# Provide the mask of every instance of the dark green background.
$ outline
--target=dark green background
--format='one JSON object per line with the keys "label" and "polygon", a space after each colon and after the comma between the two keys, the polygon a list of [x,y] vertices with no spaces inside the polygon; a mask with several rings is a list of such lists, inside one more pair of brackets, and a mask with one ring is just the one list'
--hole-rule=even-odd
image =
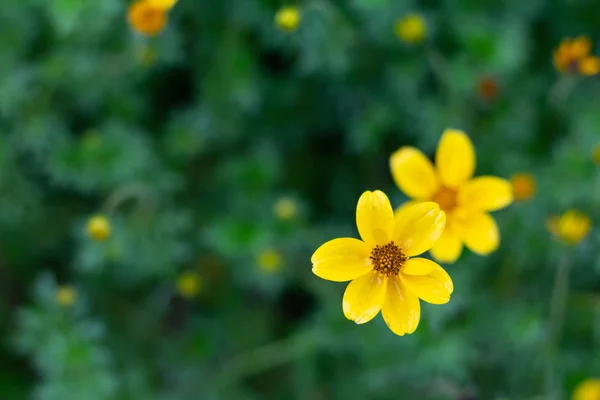
{"label": "dark green background", "polygon": [[[179,0],[162,35],[148,40],[132,32],[126,22],[127,3],[119,0],[3,0],[0,10],[0,310],[2,334],[0,398],[53,400],[338,399],[458,399],[469,392],[484,400],[546,398],[544,375],[547,364],[548,311],[557,261],[563,256],[572,266],[565,327],[552,368],[556,371],[564,400],[577,382],[600,372],[600,282],[596,230],[575,249],[562,249],[544,229],[547,216],[575,206],[597,219],[600,202],[599,176],[590,151],[600,139],[600,86],[597,77],[564,79],[553,70],[552,51],[563,37],[584,34],[600,41],[600,3],[592,0],[396,1],[389,0],[313,1],[302,4],[302,24],[295,34],[278,31],[272,20],[282,2],[262,0]],[[383,189],[397,206],[404,198],[390,178],[388,156],[401,145],[415,145],[432,156],[439,136],[446,127],[464,129],[477,148],[477,175],[531,172],[538,181],[537,197],[494,214],[502,233],[502,248],[486,258],[466,252],[455,265],[447,266],[456,286],[451,302],[443,306],[424,305],[417,333],[400,338],[390,332],[380,317],[360,327],[345,319],[340,308],[344,284],[323,281],[311,274],[310,255],[320,244],[334,237],[357,236],[354,220],[356,201],[364,190]],[[423,45],[407,46],[394,37],[394,21],[411,11],[421,13],[427,21],[427,37]],[[114,194],[130,196],[108,214],[114,232],[106,242],[93,242],[85,234],[85,224]],[[202,274],[203,292],[191,302],[178,297],[173,284],[179,272],[191,269]],[[286,260],[280,272],[268,276],[254,262],[263,248],[276,247]],[[290,223],[276,220],[271,206],[282,194],[297,199],[301,211]],[[79,295],[71,309],[58,307],[54,296],[57,284],[74,284]],[[477,92],[478,81],[488,75],[498,80],[498,98],[485,102]],[[152,64],[141,60],[149,50],[156,56]]]}

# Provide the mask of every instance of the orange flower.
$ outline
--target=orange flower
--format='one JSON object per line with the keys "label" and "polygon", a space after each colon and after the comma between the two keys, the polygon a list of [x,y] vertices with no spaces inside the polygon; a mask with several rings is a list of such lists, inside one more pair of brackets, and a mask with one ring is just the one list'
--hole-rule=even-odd
{"label": "orange flower", "polygon": [[519,200],[521,201],[528,200],[533,197],[536,191],[536,182],[534,178],[531,174],[525,173],[517,173],[510,178],[511,185],[513,190],[513,196],[515,200]]}
{"label": "orange flower", "polygon": [[580,36],[574,39],[568,38],[563,40],[553,54],[554,64],[558,71],[562,73],[572,73],[584,75],[594,75],[600,72],[600,59],[590,54],[592,46],[590,39],[584,36]]}
{"label": "orange flower", "polygon": [[499,86],[497,82],[493,77],[489,76],[485,76],[479,80],[477,89],[479,94],[482,99],[489,101],[494,100],[497,96],[499,92]]}
{"label": "orange flower", "polygon": [[138,0],[130,5],[128,12],[128,20],[133,29],[142,34],[148,36],[154,36],[161,32],[167,22],[167,15],[164,9],[159,8],[153,5],[151,2],[143,0]]}

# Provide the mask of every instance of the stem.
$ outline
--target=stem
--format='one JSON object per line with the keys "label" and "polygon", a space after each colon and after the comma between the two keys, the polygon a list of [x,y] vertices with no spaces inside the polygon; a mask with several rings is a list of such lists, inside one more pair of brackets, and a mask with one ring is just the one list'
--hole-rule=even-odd
{"label": "stem", "polygon": [[571,93],[575,87],[577,81],[575,77],[570,76],[566,75],[562,75],[556,82],[549,91],[547,101],[554,106],[560,108],[568,98]]}
{"label": "stem", "polygon": [[322,334],[316,329],[312,329],[301,333],[266,345],[239,355],[225,365],[222,370],[218,379],[219,386],[226,385],[239,378],[268,370],[274,367],[282,365],[307,355],[318,348],[318,343],[317,338]]}
{"label": "stem", "polygon": [[443,56],[435,49],[429,46],[426,50],[426,55],[432,71],[443,87],[446,92],[447,99],[450,104],[452,104],[454,97],[454,93],[450,78],[447,73],[448,69],[447,64]]}
{"label": "stem", "polygon": [[560,379],[556,366],[556,358],[561,335],[563,330],[565,313],[569,291],[569,278],[570,264],[567,251],[563,251],[556,269],[554,285],[550,305],[549,328],[549,335],[547,345],[547,355],[545,379],[546,379],[546,384],[547,400],[559,399],[559,388],[556,387]]}
{"label": "stem", "polygon": [[122,187],[111,194],[106,200],[102,207],[103,214],[109,214],[115,211],[117,207],[126,201],[131,199],[135,199],[141,204],[148,206],[150,206],[150,194],[147,186],[140,184],[131,184],[131,185]]}

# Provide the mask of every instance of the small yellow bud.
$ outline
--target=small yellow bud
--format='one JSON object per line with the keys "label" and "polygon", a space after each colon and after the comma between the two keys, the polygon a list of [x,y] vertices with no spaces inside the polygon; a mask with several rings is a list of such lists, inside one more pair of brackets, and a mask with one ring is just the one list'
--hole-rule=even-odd
{"label": "small yellow bud", "polygon": [[591,219],[586,215],[576,210],[571,209],[567,211],[561,216],[551,216],[547,222],[547,226],[550,232],[559,240],[567,244],[575,245],[582,241],[589,233],[592,227]]}
{"label": "small yellow bud", "polygon": [[279,252],[273,249],[264,249],[260,254],[257,260],[257,263],[260,269],[264,272],[271,273],[279,270],[282,262],[282,258]]}
{"label": "small yellow bud", "polygon": [[105,240],[109,236],[111,232],[111,227],[109,222],[107,218],[103,216],[96,216],[88,219],[87,229],[88,235],[93,239],[99,241]]}
{"label": "small yellow bud", "polygon": [[200,277],[198,273],[188,271],[181,273],[176,282],[177,290],[180,295],[185,298],[192,298],[198,295],[200,291],[201,287],[200,282]]}
{"label": "small yellow bud", "polygon": [[300,13],[297,7],[291,6],[281,8],[276,14],[275,17],[275,22],[278,27],[286,31],[291,32],[297,30],[300,23],[301,18]]}
{"label": "small yellow bud", "polygon": [[600,165],[600,145],[596,145],[593,149],[592,153],[592,157],[593,161],[596,165]]}
{"label": "small yellow bud", "polygon": [[425,38],[426,28],[425,20],[419,14],[410,14],[398,20],[397,21],[395,27],[395,35],[401,40],[407,43],[414,44],[419,43]]}
{"label": "small yellow bud", "polygon": [[579,383],[575,388],[572,395],[572,400],[600,400],[600,379],[588,379]]}
{"label": "small yellow bud", "polygon": [[289,220],[295,217],[297,210],[297,205],[295,200],[291,198],[287,197],[281,197],[274,203],[273,211],[276,217],[282,220]]}
{"label": "small yellow bud", "polygon": [[76,297],[76,292],[74,288],[70,286],[60,286],[56,291],[55,295],[57,303],[62,306],[65,307],[71,306],[75,301]]}
{"label": "small yellow bud", "polygon": [[514,175],[510,178],[511,186],[512,184],[513,195],[514,199],[522,201],[527,200],[533,197],[536,191],[536,182],[534,178],[531,174],[525,173],[519,173]]}
{"label": "small yellow bud", "polygon": [[169,10],[175,6],[178,0],[146,0],[150,5],[159,9],[165,10]]}
{"label": "small yellow bud", "polygon": [[149,1],[143,0],[135,0],[129,7],[127,17],[130,25],[133,29],[142,34],[148,36],[154,36],[161,32],[166,24],[168,18],[165,10],[154,6]]}

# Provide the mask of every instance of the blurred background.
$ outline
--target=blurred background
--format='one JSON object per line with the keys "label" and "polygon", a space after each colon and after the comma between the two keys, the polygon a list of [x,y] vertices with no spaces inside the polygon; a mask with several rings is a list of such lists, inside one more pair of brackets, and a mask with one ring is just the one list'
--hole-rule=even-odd
{"label": "blurred background", "polygon": [[[549,399],[548,369],[556,399],[567,399],[580,382],[600,375],[600,265],[597,230],[568,247],[560,244],[547,229],[548,217],[575,208],[593,220],[599,217],[600,180],[594,148],[600,141],[600,85],[597,77],[555,69],[552,54],[564,38],[585,35],[600,40],[600,3],[592,0],[433,0],[423,1],[365,0],[314,0],[294,4],[270,0],[146,0],[133,3],[121,0],[3,0],[0,15],[0,305],[1,327],[0,400],[382,399],[485,400]],[[357,200],[364,190],[383,189],[396,207],[406,199],[394,184],[389,169],[389,155],[403,145],[416,146],[432,158],[442,130],[451,126],[469,133],[477,152],[477,175],[526,175],[523,192],[511,206],[494,214],[502,235],[501,249],[486,257],[466,251],[454,265],[444,265],[456,284],[452,300],[442,307],[422,303],[422,320],[415,334],[396,337],[379,317],[361,326],[345,319],[340,304],[346,284],[323,281],[311,273],[310,255],[325,241],[338,237],[357,237],[354,215]],[[550,310],[559,259],[570,265],[564,300],[564,322],[556,342],[549,347]],[[595,400],[593,385],[579,399]]]}

